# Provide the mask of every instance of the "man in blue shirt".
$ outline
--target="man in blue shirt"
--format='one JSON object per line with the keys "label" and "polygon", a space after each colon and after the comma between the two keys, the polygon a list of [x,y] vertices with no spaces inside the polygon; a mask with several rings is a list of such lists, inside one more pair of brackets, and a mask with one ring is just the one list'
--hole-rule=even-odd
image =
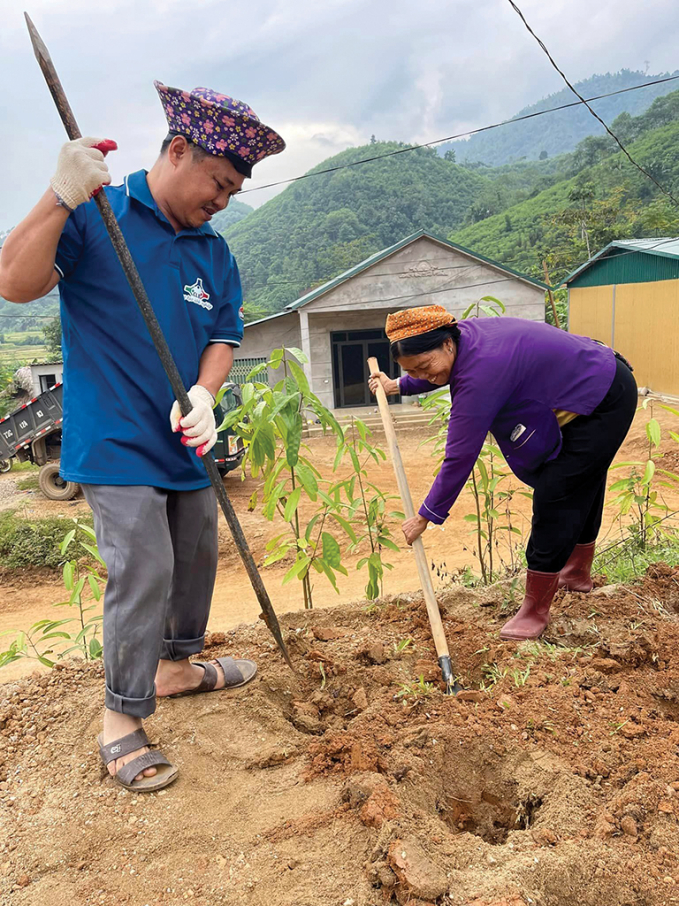
{"label": "man in blue shirt", "polygon": [[242,292],[237,266],[223,238],[208,223],[237,193],[256,162],[285,148],[282,139],[241,102],[205,89],[184,92],[156,83],[170,129],[153,169],[128,175],[122,186],[105,189],[189,394],[193,409],[184,419],[91,196],[111,182],[103,157],[116,143],[85,138],[64,145],[50,189],[6,241],[0,259],[0,295],[19,304],[39,298],[59,284],[64,354],[64,422],[61,466],[64,479],[80,482],[94,514],[98,543],[109,573],[104,610],[104,654],[106,674],[106,707],[99,751],[110,772],[123,786],[136,791],[157,790],[173,781],[178,772],[160,753],[149,751],[141,720],[154,712],[156,695],[192,694],[245,684],[256,674],[252,661],[221,658],[210,663],[190,662],[188,657],[202,650],[217,565],[217,505],[201,459],[215,443],[214,397],[226,378],[243,334]]}

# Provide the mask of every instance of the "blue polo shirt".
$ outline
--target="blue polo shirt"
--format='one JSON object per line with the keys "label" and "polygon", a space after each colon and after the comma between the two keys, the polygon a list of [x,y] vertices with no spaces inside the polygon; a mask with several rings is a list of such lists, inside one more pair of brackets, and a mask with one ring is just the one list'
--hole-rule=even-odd
{"label": "blue polo shirt", "polygon": [[[146,485],[175,490],[196,490],[210,485],[203,463],[170,429],[169,414],[175,397],[94,202],[80,205],[68,219],[59,243],[55,265],[59,273],[64,363],[64,413],[61,472],[64,479],[83,483],[118,485]],[[200,357],[210,342],[239,346],[243,335],[242,292],[237,265],[223,238],[208,224],[176,233],[153,199],[144,170],[126,177],[123,185],[105,190],[124,235],[186,388],[198,379]]]}

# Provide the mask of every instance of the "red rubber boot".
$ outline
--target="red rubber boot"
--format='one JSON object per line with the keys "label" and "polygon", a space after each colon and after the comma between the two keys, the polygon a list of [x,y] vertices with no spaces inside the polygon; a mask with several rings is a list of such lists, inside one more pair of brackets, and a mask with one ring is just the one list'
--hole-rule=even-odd
{"label": "red rubber boot", "polygon": [[502,627],[500,635],[501,640],[513,640],[520,641],[539,638],[548,625],[551,604],[558,587],[559,573],[548,573],[535,571],[528,569],[526,577],[526,593],[520,611]]}
{"label": "red rubber boot", "polygon": [[591,571],[595,550],[595,542],[576,545],[568,561],[560,573],[558,587],[573,591],[588,593],[592,590],[593,586]]}

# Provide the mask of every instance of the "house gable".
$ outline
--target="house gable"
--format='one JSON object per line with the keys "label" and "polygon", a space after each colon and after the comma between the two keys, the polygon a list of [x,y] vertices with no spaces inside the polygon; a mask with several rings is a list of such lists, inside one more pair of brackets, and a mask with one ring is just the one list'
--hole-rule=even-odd
{"label": "house gable", "polygon": [[460,314],[463,307],[487,295],[499,297],[510,309],[520,300],[525,304],[526,294],[538,299],[544,292],[544,285],[447,241],[422,233],[385,250],[288,306],[289,311],[303,309],[309,316],[326,312],[359,310],[363,311],[405,308],[439,303],[448,308],[454,303],[455,313]]}
{"label": "house gable", "polygon": [[[362,262],[306,294],[285,308],[290,311],[305,307],[332,292],[354,278],[368,273],[373,280],[379,276],[387,279],[391,270],[385,267],[386,274],[377,266],[389,260],[414,244],[428,243],[439,249],[438,254],[445,259],[450,252],[455,252],[463,258],[468,269],[474,262],[479,267],[486,267],[501,274],[504,281],[511,277],[528,285],[546,290],[546,285],[534,279],[450,241],[432,235],[421,229],[416,233],[366,259]],[[432,262],[436,254],[430,251],[426,256],[426,260]],[[439,270],[445,274],[445,264],[438,264]],[[381,304],[390,304],[392,300],[381,298]],[[393,299],[397,304],[393,307],[409,307],[398,304],[398,299]],[[458,281],[458,288],[465,288],[462,281]],[[448,269],[453,269],[452,265],[448,264]],[[409,259],[406,253],[404,260]]]}

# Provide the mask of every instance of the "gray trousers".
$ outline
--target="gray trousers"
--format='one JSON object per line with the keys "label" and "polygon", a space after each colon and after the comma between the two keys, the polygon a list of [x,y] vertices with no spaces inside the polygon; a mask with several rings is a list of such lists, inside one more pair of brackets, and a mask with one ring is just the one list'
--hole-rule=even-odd
{"label": "gray trousers", "polygon": [[202,650],[216,574],[218,551],[216,498],[211,487],[195,491],[172,491],[146,486],[86,485],[82,490],[93,512],[98,547],[108,569],[108,583],[105,591],[103,632],[106,691],[105,704],[108,709],[143,718],[155,711],[155,675],[159,659],[180,660]]}

